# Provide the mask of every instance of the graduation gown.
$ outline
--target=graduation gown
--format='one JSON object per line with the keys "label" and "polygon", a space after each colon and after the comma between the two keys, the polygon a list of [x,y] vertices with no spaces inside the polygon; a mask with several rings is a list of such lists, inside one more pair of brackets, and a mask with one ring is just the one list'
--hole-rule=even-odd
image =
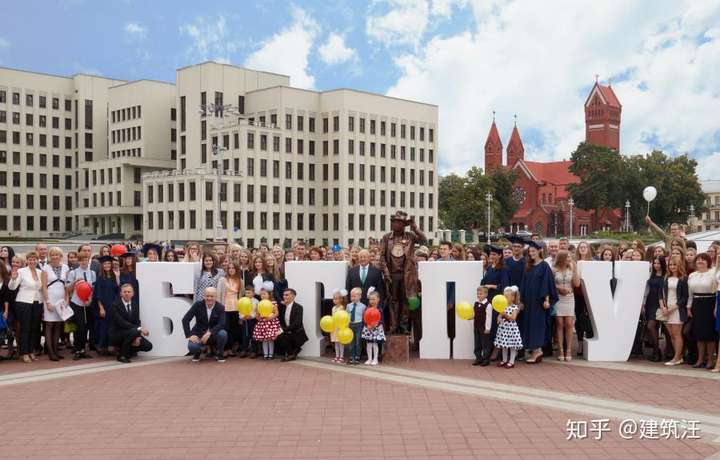
{"label": "graduation gown", "polygon": [[548,327],[550,313],[550,309],[543,309],[544,298],[549,297],[550,306],[559,300],[552,270],[546,262],[542,261],[525,272],[520,288],[520,298],[524,306],[523,314],[519,323],[523,344],[528,351],[543,347],[549,332]]}

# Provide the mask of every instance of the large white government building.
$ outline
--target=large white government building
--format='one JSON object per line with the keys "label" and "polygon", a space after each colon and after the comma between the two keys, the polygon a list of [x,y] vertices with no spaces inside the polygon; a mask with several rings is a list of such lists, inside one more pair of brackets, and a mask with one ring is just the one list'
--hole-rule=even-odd
{"label": "large white government building", "polygon": [[348,89],[315,92],[291,87],[288,76],[208,62],[177,69],[176,84],[146,80],[129,82],[88,75],[64,77],[0,68],[0,237],[49,237],[78,233],[140,235],[146,240],[234,239],[253,247],[265,238],[269,244],[301,238],[312,243],[366,244],[369,237],[378,238],[389,229],[389,217],[398,209],[405,209],[430,236],[437,228],[437,178],[438,106]]}

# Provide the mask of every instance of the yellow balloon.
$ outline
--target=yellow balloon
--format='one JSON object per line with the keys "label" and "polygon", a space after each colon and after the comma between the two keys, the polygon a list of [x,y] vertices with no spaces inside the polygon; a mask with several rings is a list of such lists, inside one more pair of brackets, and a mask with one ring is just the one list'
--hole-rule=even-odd
{"label": "yellow balloon", "polygon": [[334,323],[334,328],[338,329],[342,329],[347,328],[350,322],[350,316],[348,312],[344,310],[337,310],[332,316]]}
{"label": "yellow balloon", "polygon": [[508,305],[508,300],[504,295],[500,294],[493,297],[492,302],[493,309],[499,313],[503,313],[507,307]]}
{"label": "yellow balloon", "polygon": [[332,332],[335,328],[333,317],[329,315],[326,315],[321,318],[320,322],[320,326],[321,330],[328,333]]}
{"label": "yellow balloon", "polygon": [[354,335],[353,330],[347,327],[344,327],[338,331],[337,337],[340,343],[344,345],[346,345],[352,342]]}
{"label": "yellow balloon", "polygon": [[270,316],[273,312],[273,305],[271,301],[266,299],[261,301],[260,301],[258,305],[258,311],[263,318],[266,318]]}
{"label": "yellow balloon", "polygon": [[462,301],[457,303],[455,309],[456,307],[456,312],[457,316],[465,320],[469,320],[474,318],[474,312],[473,305],[466,301]]}
{"label": "yellow balloon", "polygon": [[239,313],[242,317],[249,316],[252,312],[252,300],[247,297],[243,297],[238,300],[236,306]]}

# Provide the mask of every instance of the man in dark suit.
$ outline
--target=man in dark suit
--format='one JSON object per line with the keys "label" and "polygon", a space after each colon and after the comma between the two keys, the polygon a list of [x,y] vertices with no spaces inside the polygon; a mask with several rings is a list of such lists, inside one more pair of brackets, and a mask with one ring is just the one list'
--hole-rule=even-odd
{"label": "man in dark suit", "polygon": [[377,268],[370,265],[370,252],[364,249],[358,253],[358,265],[348,270],[346,281],[346,289],[349,294],[353,288],[357,287],[362,289],[361,303],[368,305],[367,292],[371,286],[375,288],[375,291],[379,293],[381,301],[384,301],[384,282],[382,272]]}
{"label": "man in dark suit", "polygon": [[[205,289],[205,299],[194,303],[182,319],[183,326],[185,334],[188,339],[188,349],[193,356],[192,361],[196,362],[200,361],[200,355],[204,346],[214,346],[216,359],[220,363],[225,362],[223,351],[228,337],[225,327],[225,307],[220,303],[216,301],[217,291],[213,286]],[[195,325],[190,329],[190,321],[195,318]]]}
{"label": "man in dark suit", "polygon": [[110,305],[108,315],[108,324],[110,344],[120,350],[116,360],[123,363],[130,363],[130,355],[139,351],[146,352],[152,350],[152,344],[145,338],[149,335],[149,331],[141,325],[139,317],[139,306],[133,304],[132,300],[134,294],[134,290],[132,284],[125,284],[121,286],[120,298]]}
{"label": "man in dark suit", "polygon": [[291,361],[296,359],[301,350],[302,345],[308,340],[303,324],[303,309],[302,305],[295,303],[296,293],[294,289],[288,288],[283,293],[283,302],[280,306],[279,311],[279,321],[283,332],[277,337],[276,341],[279,353],[285,354],[282,361]]}

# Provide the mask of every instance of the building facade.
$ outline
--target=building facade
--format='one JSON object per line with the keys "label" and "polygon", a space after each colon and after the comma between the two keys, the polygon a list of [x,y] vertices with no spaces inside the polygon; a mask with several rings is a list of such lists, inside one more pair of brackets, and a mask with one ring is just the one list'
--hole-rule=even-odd
{"label": "building facade", "polygon": [[[389,230],[389,218],[398,208],[407,209],[424,232],[434,232],[437,219],[437,106],[346,89],[318,92],[292,88],[287,78],[214,63],[207,63],[178,70],[179,114],[186,113],[186,125],[179,127],[180,148],[178,169],[172,172],[147,174],[143,181],[145,209],[144,234],[147,239],[235,239],[253,247],[265,238],[270,244],[282,244],[291,239],[301,238],[312,243],[366,244],[369,237],[378,238]],[[202,110],[211,96],[216,104],[237,103],[238,113],[222,117],[216,106],[207,111]],[[192,143],[200,149],[187,149]],[[183,155],[183,142],[188,153]]]}
{"label": "building facade", "polygon": [[[571,161],[537,162],[525,160],[525,150],[517,125],[513,127],[506,151],[507,162],[503,164],[503,145],[494,119],[485,144],[485,169],[487,173],[499,168],[513,169],[517,175],[512,197],[518,203],[518,208],[508,225],[510,231],[515,232],[522,230],[548,236],[572,235],[583,236],[599,230],[620,230],[623,216],[619,209],[585,210],[572,206],[566,186],[579,182],[579,178],[570,172]],[[619,135],[621,106],[611,86],[603,86],[596,82],[585,103],[586,142],[614,149],[619,149]]]}
{"label": "building facade", "polygon": [[208,62],[177,69],[176,84],[146,80],[132,82],[88,75],[66,77],[0,68],[0,237],[46,237],[85,233],[126,237],[142,235],[146,240],[236,239],[252,246],[264,239],[275,244],[299,237],[311,242],[365,243],[368,237],[378,238],[389,229],[389,217],[399,208],[406,209],[429,235],[436,230],[438,113],[437,106],[347,89],[318,92],[292,88],[288,76]]}
{"label": "building facade", "polygon": [[701,181],[702,190],[706,197],[705,205],[707,210],[701,214],[699,219],[696,218],[694,222],[691,222],[694,231],[699,231],[720,230],[720,180],[709,180],[707,181]]}

